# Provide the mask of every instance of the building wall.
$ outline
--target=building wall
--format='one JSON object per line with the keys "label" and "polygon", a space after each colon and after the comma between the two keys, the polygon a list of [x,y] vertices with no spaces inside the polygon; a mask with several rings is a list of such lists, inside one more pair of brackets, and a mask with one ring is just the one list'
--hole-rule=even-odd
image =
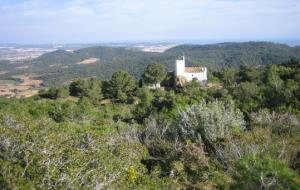
{"label": "building wall", "polygon": [[182,76],[186,78],[189,81],[193,80],[195,78],[201,82],[207,80],[207,68],[205,68],[204,72],[198,73],[186,73],[185,70],[185,58],[183,55],[182,59],[176,60],[175,67],[175,76]]}
{"label": "building wall", "polygon": [[199,73],[182,73],[181,76],[183,76],[189,81],[193,80],[195,78],[200,81],[206,81],[207,79],[207,69],[204,70],[206,71]]}
{"label": "building wall", "polygon": [[176,60],[176,67],[175,72],[176,76],[181,75],[184,73],[185,69],[185,61],[184,56],[182,60]]}

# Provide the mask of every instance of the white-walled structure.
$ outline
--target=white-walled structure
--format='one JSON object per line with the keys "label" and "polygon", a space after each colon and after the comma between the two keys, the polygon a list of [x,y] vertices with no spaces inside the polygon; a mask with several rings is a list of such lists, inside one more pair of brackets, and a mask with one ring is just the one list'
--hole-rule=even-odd
{"label": "white-walled structure", "polygon": [[207,68],[205,67],[185,67],[185,58],[183,55],[180,59],[176,60],[175,69],[175,73],[176,79],[181,79],[183,78],[187,80],[188,82],[193,80],[194,78],[198,80],[199,82],[203,82],[207,81]]}

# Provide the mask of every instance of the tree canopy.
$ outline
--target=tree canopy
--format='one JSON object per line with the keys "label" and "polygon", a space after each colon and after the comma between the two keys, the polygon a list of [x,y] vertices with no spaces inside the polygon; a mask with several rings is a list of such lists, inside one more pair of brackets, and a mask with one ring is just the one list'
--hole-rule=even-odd
{"label": "tree canopy", "polygon": [[155,84],[159,83],[163,81],[167,75],[166,68],[162,65],[157,63],[155,64],[151,64],[147,66],[144,72],[143,77],[144,81],[148,84]]}
{"label": "tree canopy", "polygon": [[122,71],[118,71],[114,73],[113,74],[111,78],[108,82],[105,87],[106,88],[105,90],[107,94],[107,96],[115,100],[115,101],[126,102],[133,94],[137,87],[137,82],[134,78],[134,77],[129,74],[128,72]]}

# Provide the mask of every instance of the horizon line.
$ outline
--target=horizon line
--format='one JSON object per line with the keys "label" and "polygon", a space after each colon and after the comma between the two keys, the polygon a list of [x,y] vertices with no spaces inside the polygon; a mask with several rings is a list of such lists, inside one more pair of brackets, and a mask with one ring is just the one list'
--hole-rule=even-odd
{"label": "horizon line", "polygon": [[246,38],[224,39],[213,38],[209,39],[176,39],[154,40],[117,40],[105,41],[83,42],[43,42],[39,43],[32,42],[28,43],[16,42],[0,42],[1,45],[35,45],[88,45],[107,44],[105,45],[113,44],[117,45],[126,44],[174,44],[183,45],[183,44],[190,45],[188,44],[195,45],[207,45],[211,44],[230,43],[236,43],[255,42],[259,42],[274,43],[283,44],[291,46],[296,46],[300,45],[300,38],[263,38],[265,39],[258,38],[256,39]]}

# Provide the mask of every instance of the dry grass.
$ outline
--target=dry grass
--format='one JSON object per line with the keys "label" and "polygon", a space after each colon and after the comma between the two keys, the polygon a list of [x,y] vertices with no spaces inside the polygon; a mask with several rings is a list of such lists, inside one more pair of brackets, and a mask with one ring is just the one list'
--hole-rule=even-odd
{"label": "dry grass", "polygon": [[31,67],[31,65],[26,65],[22,66],[16,67],[16,69],[27,69]]}
{"label": "dry grass", "polygon": [[211,88],[218,89],[222,89],[223,87],[224,86],[220,83],[207,83],[206,86],[206,88]]}
{"label": "dry grass", "polygon": [[82,61],[77,63],[78,64],[88,65],[91,64],[95,64],[100,60],[96,58],[88,58],[90,59],[86,59]]}
{"label": "dry grass", "polygon": [[10,71],[0,71],[0,75],[3,75],[9,72]]}
{"label": "dry grass", "polygon": [[105,99],[100,102],[102,105],[111,105],[113,103],[112,100],[113,99]]}
{"label": "dry grass", "polygon": [[52,67],[62,66],[62,64],[51,64],[49,67],[53,68]]}
{"label": "dry grass", "polygon": [[11,97],[15,97],[19,98],[26,97],[30,97],[38,94],[38,87],[39,89],[43,81],[34,79],[33,76],[28,75],[24,74],[24,75],[13,76],[13,79],[20,82],[14,84],[10,82],[9,84],[8,82],[0,85],[0,96]]}
{"label": "dry grass", "polygon": [[19,98],[26,98],[31,97],[37,95],[38,95],[39,90],[26,90],[28,91],[24,91],[17,93],[16,97]]}

